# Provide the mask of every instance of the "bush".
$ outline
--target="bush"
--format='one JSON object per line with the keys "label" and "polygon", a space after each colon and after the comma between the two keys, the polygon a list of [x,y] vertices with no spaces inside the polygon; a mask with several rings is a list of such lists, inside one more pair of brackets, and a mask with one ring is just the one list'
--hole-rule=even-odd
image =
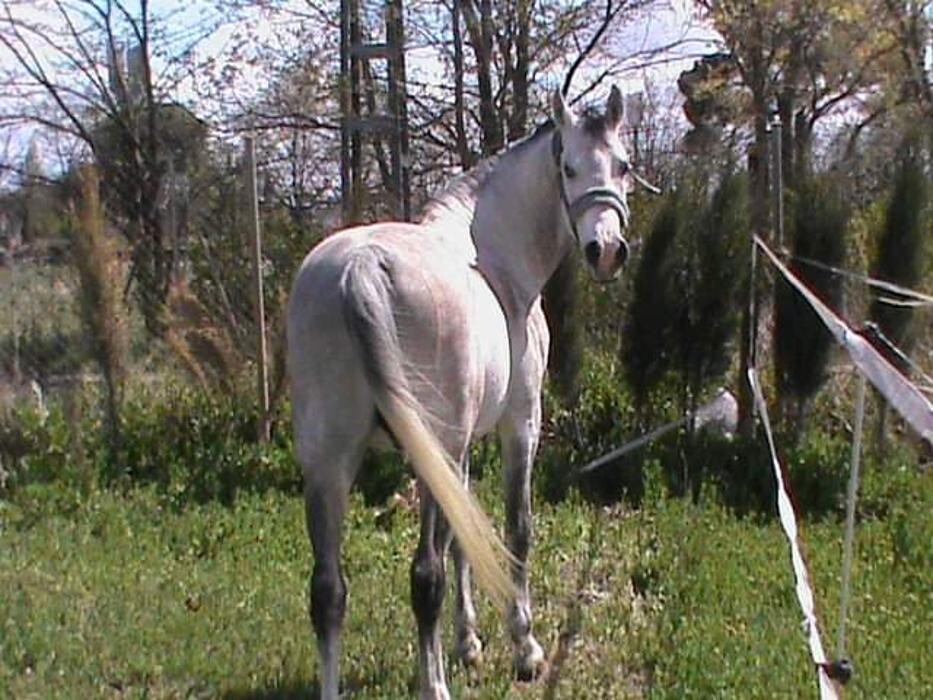
{"label": "bush", "polygon": [[[544,398],[544,422],[541,445],[535,470],[535,483],[540,494],[548,501],[555,502],[564,498],[569,490],[577,481],[577,470],[593,459],[616,447],[626,440],[623,427],[634,425],[633,403],[618,373],[616,363],[607,354],[592,354],[585,357],[582,372],[581,390],[574,408],[566,409],[548,386]],[[600,480],[584,479],[585,488],[590,488]]]}
{"label": "bush", "polygon": [[14,366],[18,355],[19,371],[22,376],[44,383],[51,377],[74,374],[90,359],[91,355],[83,333],[54,329],[41,329],[33,324],[16,338],[11,331],[3,334],[0,338],[0,372],[9,377],[14,377],[16,373]]}
{"label": "bush", "polygon": [[169,387],[156,401],[141,394],[127,402],[124,421],[123,463],[112,472],[104,475],[107,480],[124,480],[156,483],[177,502],[214,500],[231,502],[239,490],[262,491],[270,488],[297,491],[300,485],[300,473],[294,465],[289,431],[276,430],[272,441],[265,445],[257,441],[258,408],[253,400],[240,395],[212,395],[186,387]]}
{"label": "bush", "polygon": [[[775,284],[775,367],[778,389],[782,405],[793,398],[797,407],[791,423],[795,430],[802,430],[808,405],[825,380],[827,363],[834,343],[833,338],[807,300],[783,278],[779,277]],[[845,256],[849,213],[835,182],[827,177],[803,184],[795,199],[791,221],[794,257],[810,259],[831,267],[842,266]],[[842,277],[803,262],[793,261],[790,268],[823,302],[839,310],[843,302]]]}
{"label": "bush", "polygon": [[625,322],[621,356],[644,426],[650,421],[645,411],[651,392],[660,387],[669,374],[677,374],[682,412],[695,408],[704,387],[723,374],[731,362],[731,342],[738,327],[739,295],[746,274],[749,227],[746,178],[727,171],[710,197],[707,192],[707,179],[699,174],[685,177],[656,218],[636,274],[632,298]]}
{"label": "bush", "polygon": [[259,444],[256,439],[257,408],[245,397],[211,396],[184,386],[171,386],[156,394],[141,391],[128,399],[125,405],[123,443],[119,463],[110,461],[100,412],[87,412],[72,425],[60,405],[53,404],[46,418],[29,409],[17,409],[0,426],[0,454],[5,462],[14,465],[9,486],[11,492],[30,483],[62,479],[78,487],[151,483],[174,502],[217,500],[229,503],[240,490],[259,491],[273,488],[297,492],[301,478],[292,458],[290,431],[278,430],[270,445]]}
{"label": "bush", "polygon": [[[926,254],[925,245],[929,232],[928,210],[930,195],[929,185],[918,153],[908,153],[902,160],[886,212],[884,228],[880,233],[875,258],[872,265],[872,276],[910,288],[915,287],[922,278],[926,267]],[[887,338],[904,350],[911,348],[913,311],[911,307],[891,305],[876,299],[871,306],[871,317],[878,325]],[[897,358],[891,357],[896,366],[902,364]]]}
{"label": "bush", "polygon": [[[275,423],[270,444],[257,442],[258,409],[252,396],[240,390],[230,394],[218,392],[211,394],[187,385],[175,384],[156,391],[137,391],[125,404],[123,418],[123,441],[119,463],[110,461],[100,411],[87,411],[77,424],[71,424],[62,406],[54,402],[47,417],[30,408],[19,408],[0,421],[0,466],[7,473],[5,491],[11,495],[32,483],[62,481],[74,487],[76,496],[91,486],[116,487],[151,484],[175,506],[216,500],[231,504],[238,493],[277,490],[295,494],[301,493],[302,473],[293,456],[291,424],[286,414]],[[397,454],[369,452],[357,478],[356,486],[368,504],[379,504],[403,486],[410,473]],[[87,405],[100,405],[87,396]]]}
{"label": "bush", "polygon": [[[636,415],[631,396],[618,376],[619,370],[608,355],[591,355],[585,359],[581,394],[575,411],[565,410],[549,392],[545,396],[545,422],[535,475],[536,492],[549,503],[563,500],[573,488],[589,501],[604,504],[625,500],[637,506],[644,499],[652,481],[661,486],[664,496],[691,496],[693,500],[710,499],[741,515],[752,514],[769,519],[776,515],[776,491],[770,455],[763,434],[752,440],[730,439],[703,430],[691,436],[683,429],[674,431],[587,474],[577,474],[580,467],[643,434],[635,429]],[[779,456],[784,466],[795,506],[802,515],[823,517],[843,514],[851,446],[850,438],[813,425],[796,447],[788,437],[778,436]],[[674,388],[669,386],[659,393],[653,409],[660,424],[680,417]]]}
{"label": "bush", "polygon": [[70,456],[69,429],[59,406],[53,406],[46,416],[31,404],[27,406],[16,406],[10,412],[0,413],[0,469],[6,473],[0,481],[0,494],[12,492],[22,485],[32,482],[42,482],[75,476],[73,472],[74,462]]}

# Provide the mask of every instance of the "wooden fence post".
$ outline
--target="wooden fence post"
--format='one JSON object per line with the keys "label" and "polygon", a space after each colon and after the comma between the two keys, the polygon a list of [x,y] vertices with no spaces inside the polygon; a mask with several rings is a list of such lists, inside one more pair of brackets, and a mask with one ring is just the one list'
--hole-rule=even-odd
{"label": "wooden fence post", "polygon": [[270,437],[270,402],[268,376],[268,359],[266,335],[262,267],[262,250],[256,165],[255,140],[251,135],[244,138],[245,154],[244,162],[246,171],[248,204],[249,208],[250,242],[254,283],[254,306],[257,328],[257,346],[256,353],[258,393],[260,413],[258,427],[258,439],[262,442],[267,442]]}

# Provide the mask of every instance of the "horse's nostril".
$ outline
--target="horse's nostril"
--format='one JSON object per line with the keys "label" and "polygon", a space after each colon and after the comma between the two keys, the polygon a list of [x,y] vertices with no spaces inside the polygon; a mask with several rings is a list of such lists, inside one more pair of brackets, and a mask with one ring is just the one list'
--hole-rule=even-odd
{"label": "horse's nostril", "polygon": [[588,262],[591,266],[596,267],[601,254],[601,245],[596,241],[592,241],[587,243],[584,249],[585,256]]}
{"label": "horse's nostril", "polygon": [[620,266],[624,264],[627,260],[629,256],[630,251],[627,242],[623,239],[621,241],[616,253],[617,262]]}

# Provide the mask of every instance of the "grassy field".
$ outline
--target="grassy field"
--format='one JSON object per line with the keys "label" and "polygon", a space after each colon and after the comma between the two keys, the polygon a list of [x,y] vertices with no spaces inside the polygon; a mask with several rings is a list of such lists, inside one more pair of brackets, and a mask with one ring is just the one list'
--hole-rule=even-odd
{"label": "grassy field", "polygon": [[[173,697],[273,698],[314,696],[316,659],[306,614],[306,590],[310,561],[300,500],[294,493],[275,488],[241,492],[231,500],[179,503],[154,486],[92,487],[83,494],[63,481],[23,485],[0,504],[0,698]],[[650,471],[647,493],[640,509],[594,507],[573,496],[559,505],[538,504],[532,578],[539,640],[554,652],[562,632],[567,642],[550,680],[528,685],[512,683],[504,628],[488,605],[481,605],[481,630],[487,646],[486,663],[476,676],[454,667],[449,674],[454,698],[553,697],[568,698],[788,698],[817,696],[793,589],[786,543],[773,518],[736,515],[705,491],[696,502],[668,497]],[[869,466],[862,500],[849,639],[857,674],[845,695],[850,698],[933,698],[933,483],[912,465]],[[416,516],[401,508],[382,518],[357,495],[348,525],[345,554],[350,593],[342,676],[352,698],[390,698],[410,696],[414,661],[414,625],[408,602],[407,572],[416,534]],[[828,649],[834,647],[843,525],[835,515],[804,523],[804,533]],[[483,501],[501,518],[494,473],[479,485]]]}

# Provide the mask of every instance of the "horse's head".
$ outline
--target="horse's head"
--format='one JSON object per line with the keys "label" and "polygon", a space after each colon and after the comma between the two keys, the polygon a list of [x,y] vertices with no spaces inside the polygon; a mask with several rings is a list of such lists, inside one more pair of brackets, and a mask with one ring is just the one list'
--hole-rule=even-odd
{"label": "horse's head", "polygon": [[554,119],[557,125],[552,144],[554,159],[557,166],[565,223],[583,252],[594,279],[603,282],[615,279],[629,255],[629,246],[623,233],[629,224],[630,210],[627,201],[627,193],[631,186],[631,166],[620,136],[624,113],[623,98],[617,87],[613,86],[603,115],[577,115],[566,102],[561,91],[556,91],[553,100]]}

